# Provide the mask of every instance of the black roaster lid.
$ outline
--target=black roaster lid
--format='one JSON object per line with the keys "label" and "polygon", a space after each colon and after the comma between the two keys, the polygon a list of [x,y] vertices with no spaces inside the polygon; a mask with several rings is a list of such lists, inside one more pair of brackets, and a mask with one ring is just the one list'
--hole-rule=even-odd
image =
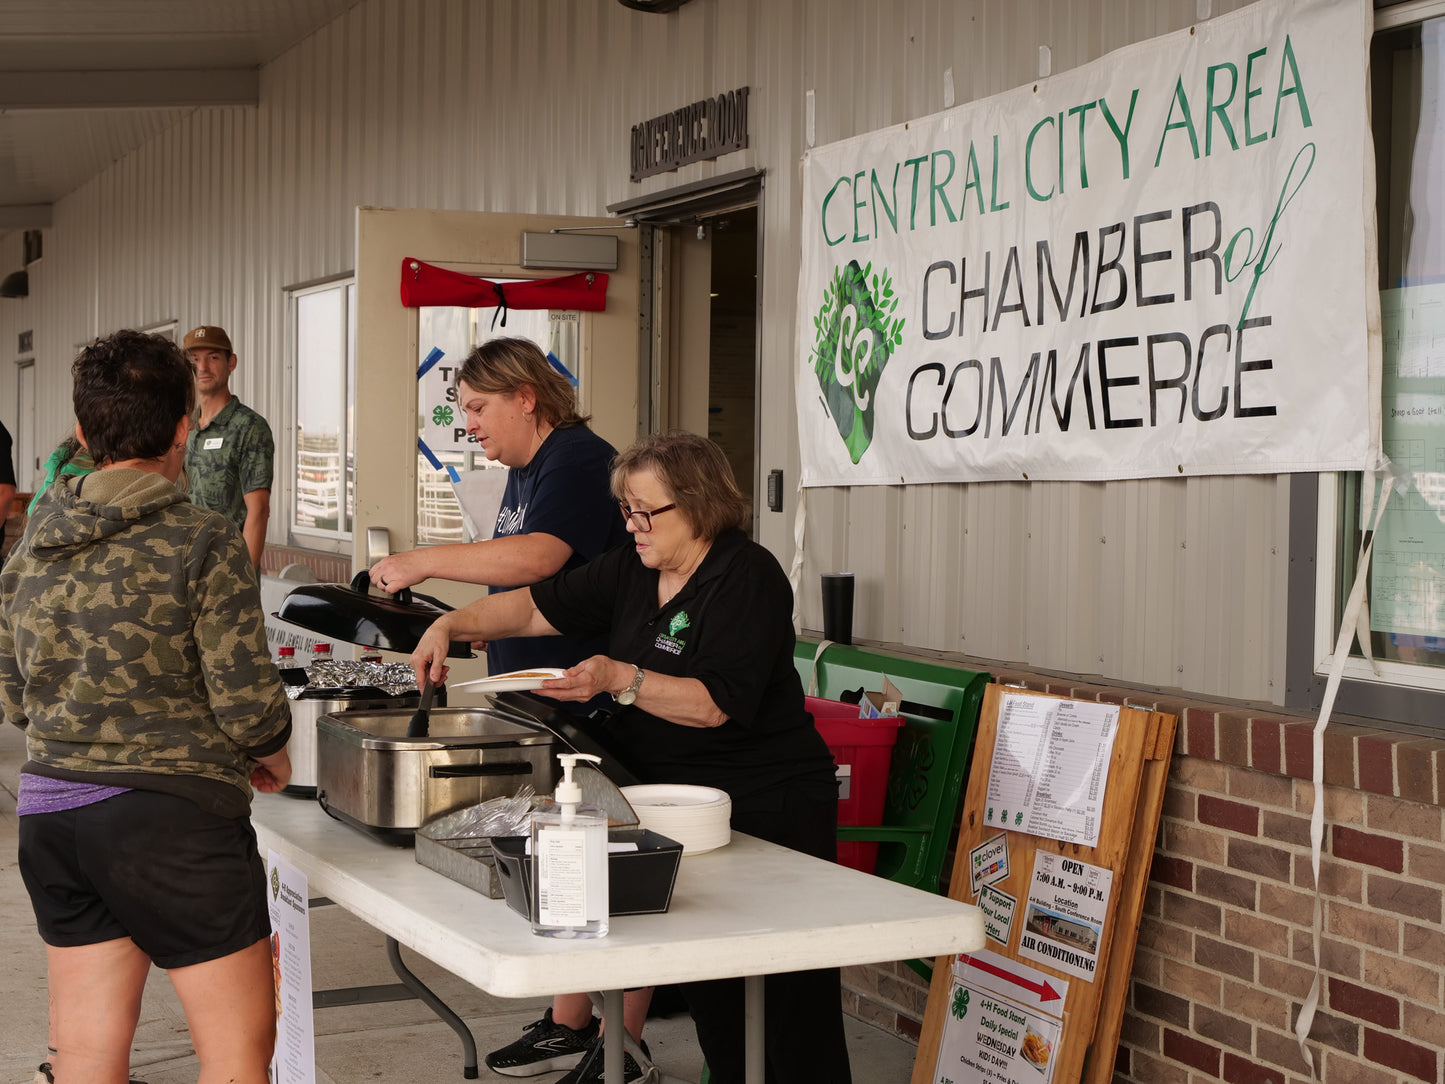
{"label": "black roaster lid", "polygon": [[[368,571],[363,570],[355,576],[350,584],[321,584],[296,586],[287,596],[274,616],[331,640],[405,653],[414,651],[421,637],[433,622],[453,608],[439,600],[404,588],[393,595],[372,593]],[[448,652],[452,658],[474,658],[475,654],[467,642],[453,641]]]}
{"label": "black roaster lid", "polygon": [[576,752],[597,755],[600,759],[599,769],[619,788],[636,785],[641,781],[607,741],[604,722],[580,717],[559,706],[557,702],[530,695],[524,692],[510,691],[490,694],[495,704],[527,718],[548,731]]}

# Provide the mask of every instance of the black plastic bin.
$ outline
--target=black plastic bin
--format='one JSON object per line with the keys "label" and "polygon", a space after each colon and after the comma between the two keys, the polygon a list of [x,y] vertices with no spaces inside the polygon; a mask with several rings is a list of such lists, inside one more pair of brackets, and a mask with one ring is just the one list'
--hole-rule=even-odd
{"label": "black plastic bin", "polygon": [[[683,847],[676,841],[646,829],[609,829],[609,842],[636,842],[639,850],[610,853],[608,865],[609,913],[612,917],[666,912],[669,908]],[[522,835],[492,838],[494,858],[505,899],[510,907],[525,917],[532,917],[534,898],[532,887],[535,860],[526,853],[528,838]]]}

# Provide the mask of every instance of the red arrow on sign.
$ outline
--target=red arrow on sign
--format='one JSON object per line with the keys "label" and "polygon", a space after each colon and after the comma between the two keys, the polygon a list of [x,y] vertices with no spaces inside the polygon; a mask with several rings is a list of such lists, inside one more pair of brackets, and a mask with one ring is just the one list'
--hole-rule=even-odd
{"label": "red arrow on sign", "polygon": [[1033,994],[1042,1002],[1046,1002],[1059,999],[1059,993],[1050,986],[1046,980],[1040,983],[1031,982],[1026,978],[967,954],[961,954],[961,959],[971,966],[1023,988]]}

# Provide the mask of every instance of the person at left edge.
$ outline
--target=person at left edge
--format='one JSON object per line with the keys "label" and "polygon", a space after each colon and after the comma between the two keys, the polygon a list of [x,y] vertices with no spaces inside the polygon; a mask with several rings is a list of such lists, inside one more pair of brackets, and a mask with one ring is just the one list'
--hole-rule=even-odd
{"label": "person at left edge", "polygon": [[196,392],[192,369],[176,344],[159,336],[121,330],[86,347],[73,365],[76,436],[92,453],[98,470],[51,484],[0,576],[0,714],[26,732],[27,752],[16,799],[21,873],[44,941],[55,1013],[56,1079],[63,1084],[123,1084],[147,975],[153,963],[165,969],[181,1000],[204,1080],[265,1084],[276,1035],[265,872],[248,815],[253,791],[278,792],[290,778],[288,703],[267,647],[256,575],[239,534],[221,515],[193,505],[176,486]]}
{"label": "person at left edge", "polygon": [[199,424],[188,437],[184,466],[191,502],[223,514],[241,531],[254,567],[259,569],[270,515],[270,495],[273,478],[274,443],[270,427],[262,416],[244,405],[229,389],[229,380],[239,361],[225,330],[215,326],[198,326],[184,336],[183,348],[194,369],[198,394]]}
{"label": "person at left edge", "polygon": [[4,425],[0,422],[0,547],[3,547],[5,532],[5,522],[9,515],[11,506],[16,492],[16,480],[12,457],[12,439]]}

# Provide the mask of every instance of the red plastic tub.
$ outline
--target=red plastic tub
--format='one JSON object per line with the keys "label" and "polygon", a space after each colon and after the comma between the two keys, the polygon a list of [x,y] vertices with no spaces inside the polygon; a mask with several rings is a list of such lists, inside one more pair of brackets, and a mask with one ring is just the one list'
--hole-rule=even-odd
{"label": "red plastic tub", "polygon": [[[859,718],[859,705],[805,696],[805,705],[838,764],[841,783],[838,821],[840,825],[877,825],[881,823],[886,795],[891,755],[903,720],[897,717],[866,719]],[[838,863],[872,874],[876,867],[878,844],[870,842],[839,842]]]}

